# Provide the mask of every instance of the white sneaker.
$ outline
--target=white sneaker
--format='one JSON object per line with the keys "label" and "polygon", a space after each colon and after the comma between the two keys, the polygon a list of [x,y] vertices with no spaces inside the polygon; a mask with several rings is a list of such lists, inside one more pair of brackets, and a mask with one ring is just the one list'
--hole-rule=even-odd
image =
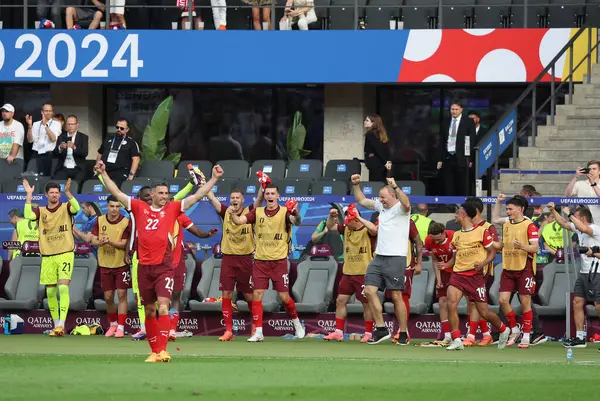
{"label": "white sneaker", "polygon": [[508,340],[511,333],[511,330],[508,328],[506,328],[506,330],[500,334],[498,344],[498,349],[504,349],[507,345]]}
{"label": "white sneaker", "polygon": [[464,348],[463,342],[462,342],[459,337],[458,339],[453,340],[451,344],[447,347],[447,350],[463,350]]}
{"label": "white sneaker", "polygon": [[295,329],[295,334],[296,338],[301,339],[303,339],[305,336],[305,329],[302,325],[301,323],[294,323]]}
{"label": "white sneaker", "polygon": [[254,335],[247,340],[247,342],[263,342],[264,340],[264,336],[261,334],[255,333]]}
{"label": "white sneaker", "polygon": [[506,346],[510,347],[514,345],[517,341],[519,337],[521,334],[520,330],[517,329],[517,331],[513,331],[511,330]]}

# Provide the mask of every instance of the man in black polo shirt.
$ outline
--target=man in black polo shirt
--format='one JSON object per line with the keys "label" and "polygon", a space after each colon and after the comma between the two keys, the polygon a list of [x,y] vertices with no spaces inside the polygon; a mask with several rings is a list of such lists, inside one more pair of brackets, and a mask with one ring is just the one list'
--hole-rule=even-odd
{"label": "man in black polo shirt", "polygon": [[140,153],[138,145],[132,137],[127,134],[130,132],[128,119],[119,119],[116,125],[116,134],[112,137],[105,139],[98,151],[97,161],[102,160],[106,166],[106,170],[109,176],[119,187],[126,180],[131,180],[134,178],[140,162]]}

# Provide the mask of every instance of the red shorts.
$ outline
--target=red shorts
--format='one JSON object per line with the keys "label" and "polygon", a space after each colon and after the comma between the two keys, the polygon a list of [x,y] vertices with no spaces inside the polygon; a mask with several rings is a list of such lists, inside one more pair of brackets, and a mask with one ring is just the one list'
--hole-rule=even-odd
{"label": "red shorts", "polygon": [[365,275],[342,275],[338,287],[338,293],[342,295],[355,295],[357,300],[363,303],[368,303],[367,299],[364,292],[365,286]]}
{"label": "red shorts", "polygon": [[162,263],[157,265],[145,265],[140,263],[138,266],[138,282],[139,292],[142,304],[145,305],[154,304],[157,300],[158,297],[167,298],[171,299],[174,288],[174,280],[175,270],[170,260],[167,260]]}
{"label": "red shorts", "polygon": [[234,289],[242,293],[252,293],[253,288],[252,285],[253,260],[251,255],[223,255],[221,266],[219,288],[220,291],[234,291]]}
{"label": "red shorts", "polygon": [[253,265],[252,282],[253,288],[257,290],[265,290],[269,288],[269,279],[273,284],[273,289],[279,292],[289,292],[289,284],[288,263],[287,258],[275,261],[267,261],[255,260]]}
{"label": "red shorts", "polygon": [[501,276],[499,292],[506,292],[513,293],[517,292],[522,295],[534,295],[535,293],[536,285],[535,276],[529,262],[528,263],[524,270],[518,271],[503,270]]}
{"label": "red shorts", "polygon": [[185,261],[186,260],[185,255],[182,255],[180,263],[176,267],[174,273],[174,291],[181,292],[184,288],[186,277],[187,269]]}
{"label": "red shorts", "polygon": [[451,279],[452,272],[447,271],[443,269],[440,273],[441,282],[442,288],[437,288],[437,283],[436,286],[436,294],[438,299],[447,296],[447,289],[450,282],[450,277]]}
{"label": "red shorts", "polygon": [[454,287],[462,291],[464,296],[466,296],[470,302],[487,302],[487,295],[486,284],[482,275],[479,272],[473,275],[468,275],[456,273],[451,274],[449,285]]}
{"label": "red shorts", "polygon": [[103,291],[112,291],[117,289],[121,289],[125,290],[131,288],[132,284],[131,279],[131,274],[129,266],[126,266],[118,268],[106,268],[100,267],[101,287]]}

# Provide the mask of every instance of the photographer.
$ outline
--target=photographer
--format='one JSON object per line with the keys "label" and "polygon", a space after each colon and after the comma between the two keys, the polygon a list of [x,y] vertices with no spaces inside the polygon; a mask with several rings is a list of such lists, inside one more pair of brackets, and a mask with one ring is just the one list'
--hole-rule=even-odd
{"label": "photographer", "polygon": [[593,223],[591,212],[586,207],[578,207],[573,214],[568,207],[563,207],[564,214],[568,216],[570,223],[561,216],[554,206],[554,203],[549,203],[548,206],[560,226],[567,230],[577,233],[579,238],[581,258],[582,257],[580,272],[575,283],[573,304],[575,327],[576,325],[576,337],[563,344],[564,346],[580,348],[586,347],[586,342],[584,330],[584,321],[585,317],[584,308],[587,302],[594,302],[596,306],[596,310],[600,312],[600,276],[598,273],[600,262],[600,227]]}
{"label": "photographer", "polygon": [[[593,160],[588,162],[586,168],[578,168],[575,173],[575,175],[565,190],[564,196],[569,197],[588,197],[595,198],[600,197],[600,191],[596,190],[600,181],[600,161]],[[600,206],[589,206],[594,221],[600,222]],[[585,177],[588,179],[578,181],[578,177]]]}

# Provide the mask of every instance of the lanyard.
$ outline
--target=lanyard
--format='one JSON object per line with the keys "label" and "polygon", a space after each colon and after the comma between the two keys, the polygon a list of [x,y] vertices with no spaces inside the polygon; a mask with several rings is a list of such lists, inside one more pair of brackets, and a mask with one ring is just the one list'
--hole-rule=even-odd
{"label": "lanyard", "polygon": [[[123,136],[119,145],[119,146],[116,151],[118,153],[120,150],[122,146],[125,139],[125,136]],[[112,140],[110,152],[114,151],[114,143],[117,136],[118,135],[115,135]]]}

